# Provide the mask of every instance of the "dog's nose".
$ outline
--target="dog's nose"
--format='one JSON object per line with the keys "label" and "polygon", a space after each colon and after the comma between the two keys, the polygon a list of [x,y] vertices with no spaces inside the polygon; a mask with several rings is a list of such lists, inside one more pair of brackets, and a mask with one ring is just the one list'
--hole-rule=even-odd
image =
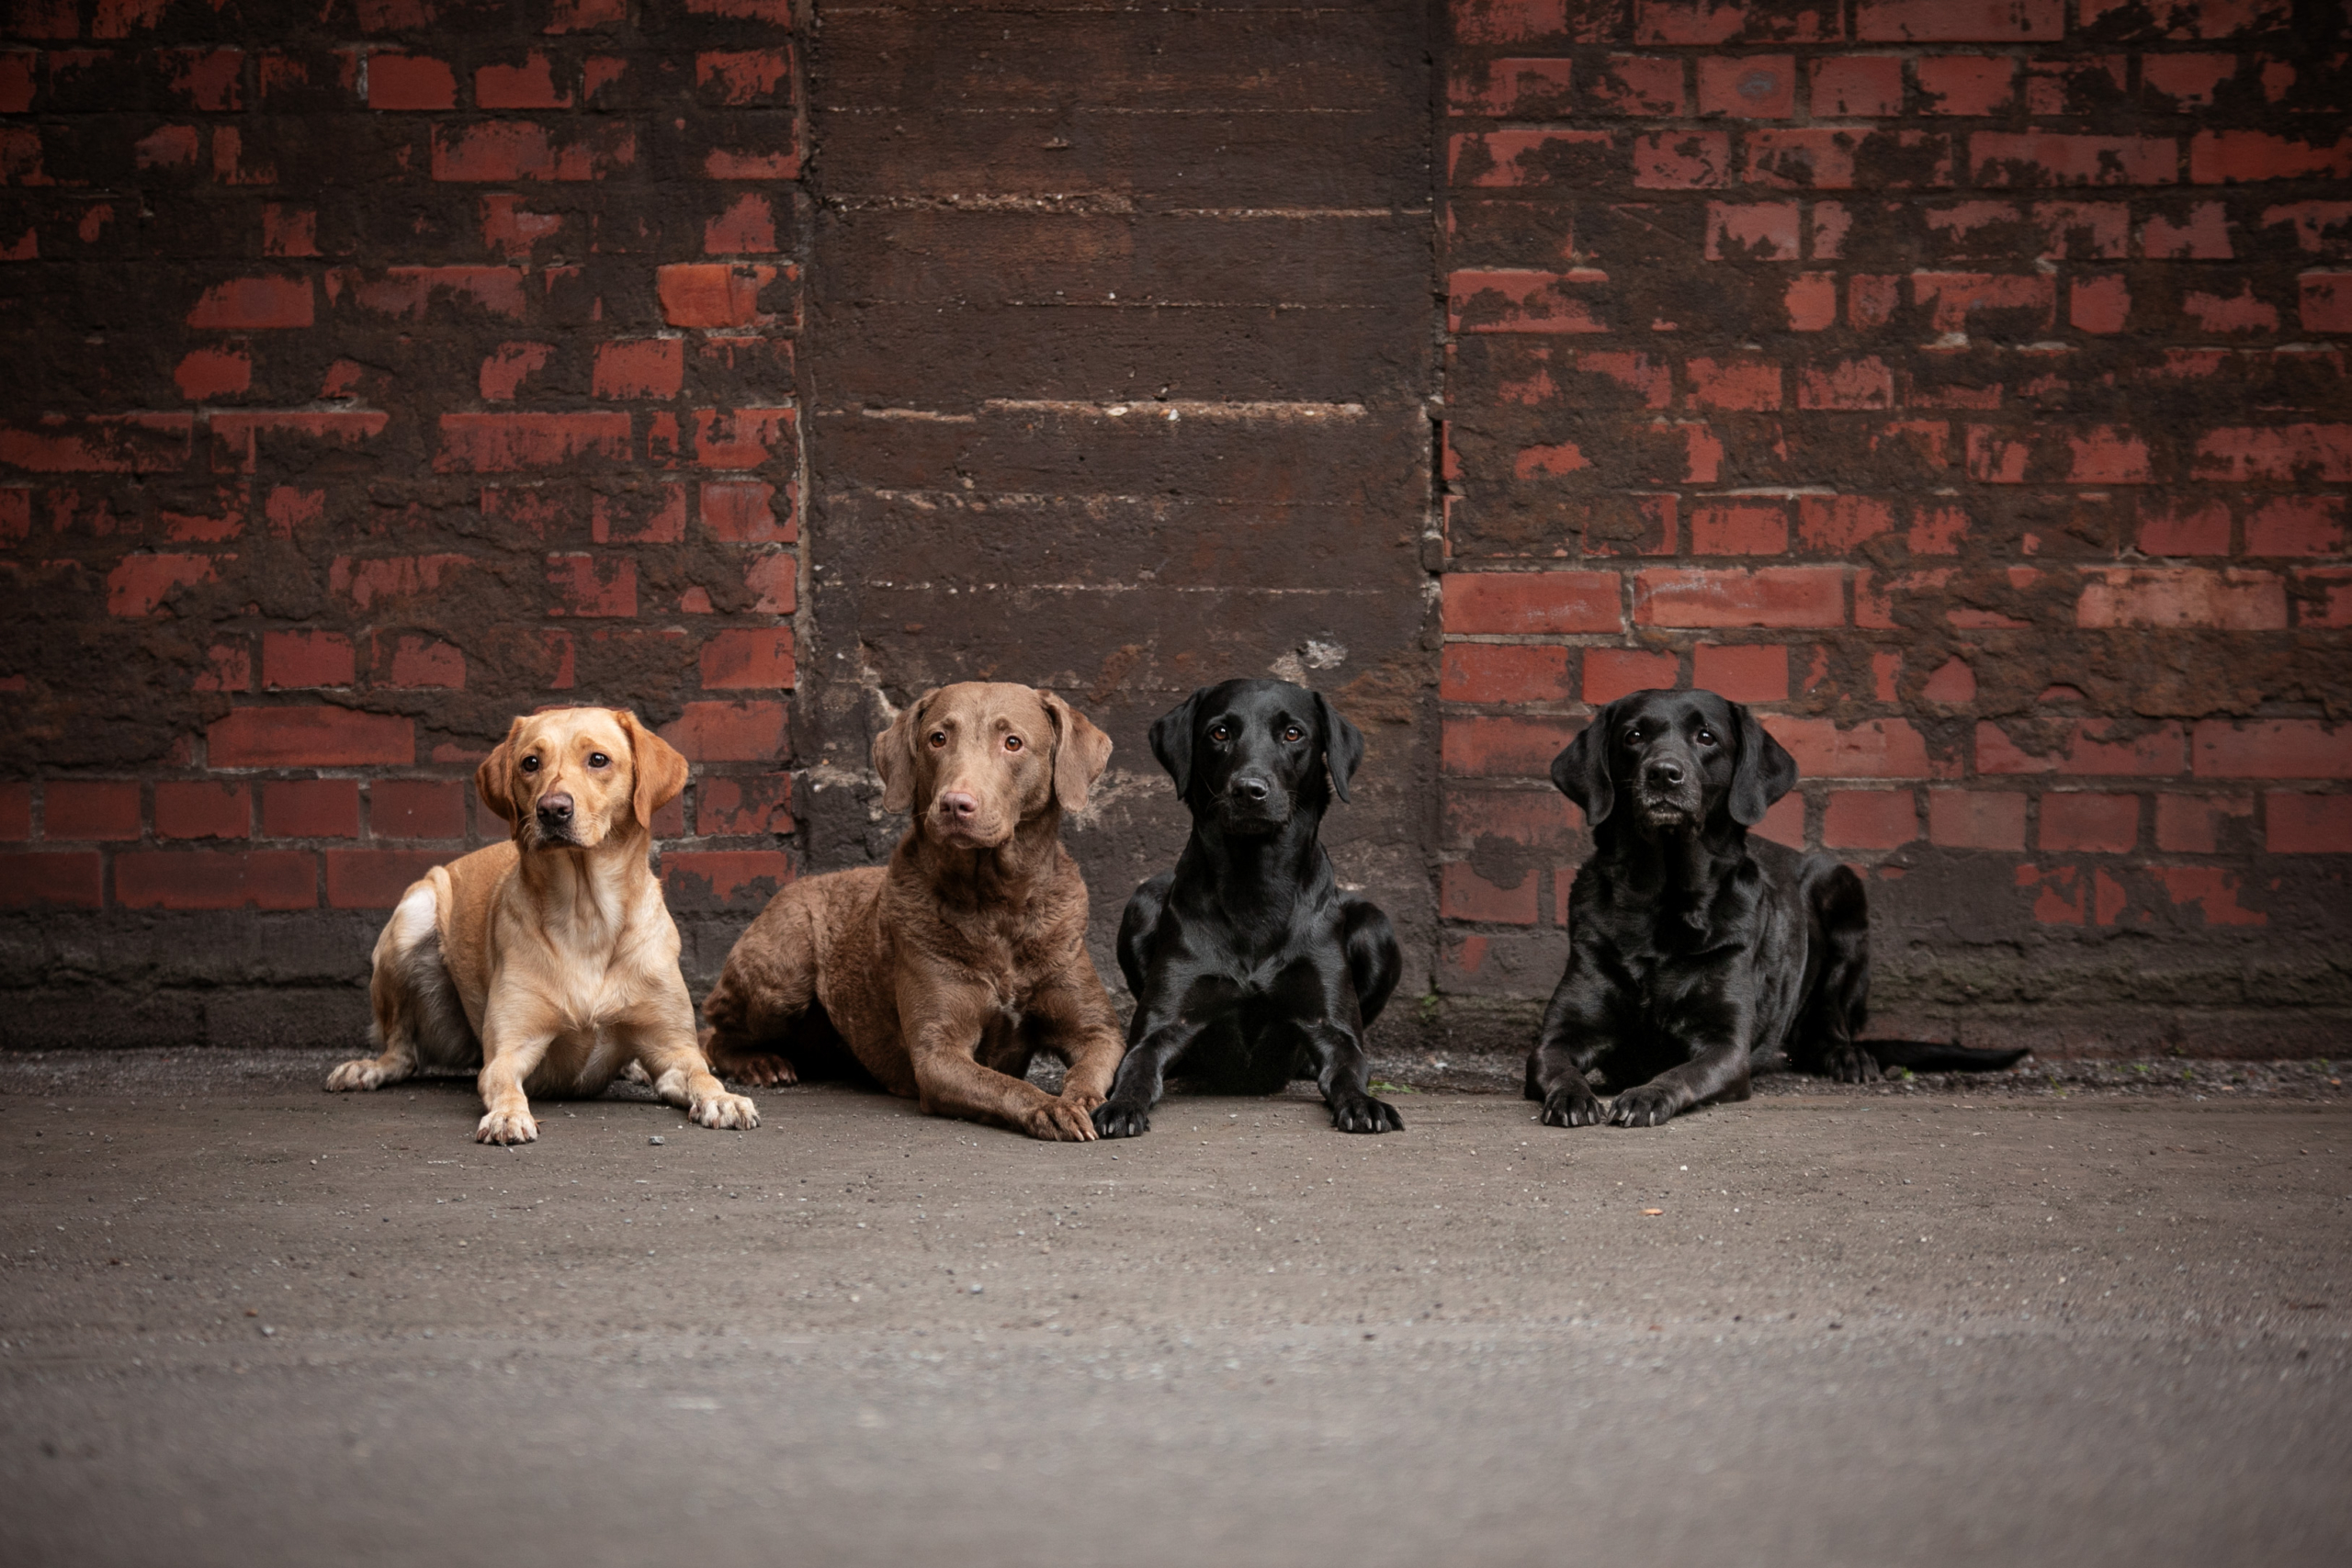
{"label": "dog's nose", "polygon": [[1679,786],[1684,780],[1684,770],[1679,762],[1669,760],[1659,760],[1647,763],[1645,771],[1646,781],[1656,786],[1669,788]]}
{"label": "dog's nose", "polygon": [[558,824],[568,822],[573,815],[574,804],[571,795],[562,793],[555,793],[541,798],[537,804],[536,812],[542,819]]}
{"label": "dog's nose", "polygon": [[1235,793],[1254,803],[1265,802],[1271,793],[1270,782],[1257,777],[1245,775],[1235,778],[1232,787]]}
{"label": "dog's nose", "polygon": [[968,820],[975,817],[978,808],[978,802],[975,796],[966,792],[944,792],[938,797],[941,808],[959,820]]}

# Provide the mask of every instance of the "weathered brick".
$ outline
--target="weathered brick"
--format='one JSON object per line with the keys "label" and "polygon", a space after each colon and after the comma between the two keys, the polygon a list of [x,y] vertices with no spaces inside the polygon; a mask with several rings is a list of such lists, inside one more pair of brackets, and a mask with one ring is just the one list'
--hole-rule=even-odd
{"label": "weathered brick", "polygon": [[123,908],[178,910],[294,910],[316,908],[318,871],[314,856],[308,851],[267,850],[153,850],[124,852],[114,858],[114,900]]}
{"label": "weathered brick", "polygon": [[2126,852],[2137,846],[2142,798],[2135,795],[2111,795],[2051,791],[2040,796],[2039,846],[2045,850]]}
{"label": "weathered brick", "polygon": [[252,789],[247,784],[224,781],[159,781],[154,787],[154,829],[158,838],[182,840],[209,838],[240,840],[251,837]]}
{"label": "weathered brick", "polygon": [[684,341],[678,337],[610,341],[597,345],[592,388],[594,396],[615,399],[655,399],[675,397],[684,387]]}
{"label": "weathered brick", "polygon": [[187,326],[200,331],[240,331],[309,328],[315,322],[314,289],[309,277],[258,276],[228,280],[206,289],[187,315]]}
{"label": "weathered brick", "polygon": [[1692,686],[1713,691],[1727,699],[1743,704],[1786,701],[1790,694],[1789,649],[1783,644],[1746,644],[1720,645],[1701,643],[1693,650]]}
{"label": "weathered brick", "polygon": [[369,51],[367,74],[368,107],[380,110],[446,110],[456,107],[456,75],[447,62],[393,51],[378,50]]}
{"label": "weathered brick", "polygon": [[2017,792],[1933,788],[1928,792],[1928,840],[1938,847],[2016,852],[2026,847],[2027,796]]}
{"label": "weathered brick", "polygon": [[796,875],[792,856],[775,851],[671,851],[663,853],[661,866],[665,898],[673,909],[690,911],[720,910],[749,914],[757,911]]}
{"label": "weathered brick", "polygon": [[28,842],[32,837],[32,808],[33,786],[28,782],[0,783],[0,842]]}
{"label": "weathered brick", "polygon": [[1583,700],[1589,705],[1600,705],[1634,691],[1648,689],[1673,689],[1678,683],[1679,659],[1674,652],[1621,649],[1590,648],[1583,655]]}
{"label": "weathered brick", "polygon": [[408,717],[335,707],[240,707],[208,727],[208,757],[215,768],[267,768],[320,766],[408,765],[415,761],[414,725]]}
{"label": "weathered brick", "polygon": [[265,631],[262,640],[262,680],[266,689],[287,689],[349,686],[355,682],[355,653],[351,638],[344,633],[311,630]]}
{"label": "weathered brick", "polygon": [[1457,635],[1590,633],[1621,630],[1620,577],[1608,572],[1557,571],[1529,573],[1454,573],[1444,580],[1444,631]]}
{"label": "weathered brick", "polygon": [[2250,821],[2255,810],[2252,795],[2194,795],[2163,793],[2155,796],[2154,840],[2157,850],[2170,853],[2216,853],[2223,848],[2225,829],[2232,820]]}
{"label": "weathered brick", "polygon": [[792,628],[781,626],[752,629],[739,628],[719,631],[705,643],[699,656],[702,689],[788,689],[796,682]]}
{"label": "weathered brick", "polygon": [[657,290],[666,323],[676,328],[731,328],[752,324],[760,315],[760,293],[777,277],[777,268],[766,265],[697,263],[663,265],[658,269]]}
{"label": "weathered brick", "polygon": [[2352,175],[2352,134],[2324,144],[2256,130],[2202,130],[2190,138],[2188,148],[2188,179],[2197,184],[2246,183],[2287,179],[2341,179]]}
{"label": "weathered brick", "polygon": [[359,782],[354,778],[274,780],[262,784],[262,832],[272,839],[357,838],[359,830]]}
{"label": "weathered brick", "polygon": [[0,908],[99,908],[104,903],[104,863],[99,852],[0,852]]}
{"label": "weathered brick", "polygon": [[1901,110],[1903,93],[1903,59],[1895,55],[1853,55],[1824,57],[1811,62],[1811,108],[1815,117],[1870,118],[1894,115]]}
{"label": "weathered brick", "polygon": [[1854,17],[1855,37],[1865,42],[2018,42],[2059,39],[2066,30],[2064,0],[1857,0]]}
{"label": "weathered brick", "polygon": [[751,775],[706,774],[696,784],[695,832],[705,836],[736,837],[791,833],[796,826],[791,815],[792,774],[780,773]]}
{"label": "weathered brick", "polygon": [[787,489],[782,518],[776,515],[777,487],[757,480],[705,480],[699,486],[699,518],[704,528],[714,538],[735,543],[790,543],[797,536]]}
{"label": "weathered brick", "polygon": [[2198,722],[2191,735],[2193,771],[2199,777],[2280,778],[2352,778],[2352,725],[2335,726],[2314,719],[2260,720],[2248,723],[2216,719]]}
{"label": "weathered brick", "polygon": [[2076,623],[2086,627],[2211,627],[2233,630],[2279,630],[2287,625],[2285,585],[2276,573],[2233,569],[2220,571],[2186,568],[2117,568],[2088,570],[2076,606]]}
{"label": "weathered brick", "polygon": [[548,558],[548,580],[554,593],[547,613],[551,615],[592,617],[633,617],[638,614],[637,564],[633,559],[579,552],[552,555]]}
{"label": "weathered brick", "polygon": [[1924,737],[1905,719],[1873,719],[1843,728],[1829,719],[1769,714],[1762,723],[1797,761],[1802,779],[1917,779],[1931,773]]}
{"label": "weathered brick", "polygon": [[1913,73],[1928,114],[1981,117],[1997,114],[2015,95],[2018,62],[2005,56],[1959,55],[1921,57],[1913,63]]}
{"label": "weathered brick", "polygon": [[1912,791],[1832,791],[1828,795],[1823,820],[1822,843],[1828,848],[1894,849],[1914,840],[1918,835],[1918,807]]}
{"label": "weathered brick", "polygon": [[2263,797],[2265,846],[2272,853],[2352,853],[2352,795],[2326,795],[2267,791]]}
{"label": "weathered brick", "polygon": [[1973,181],[1981,186],[2157,186],[2177,183],[2180,177],[2178,147],[2171,138],[2109,136],[2036,130],[2022,132],[1978,131],[1968,138],[1968,162]]}
{"label": "weathered brick", "polygon": [[1742,55],[1738,56],[1701,56],[1697,62],[1697,113],[1702,117],[1720,116],[1748,119],[1786,118],[1794,113],[1796,62],[1792,55]]}
{"label": "weathered brick", "polygon": [[440,445],[434,459],[435,471],[495,473],[561,467],[590,457],[619,461],[629,457],[631,421],[625,412],[443,413],[439,418]]}
{"label": "weathered brick", "polygon": [[544,51],[532,51],[517,64],[489,64],[478,68],[474,76],[475,104],[481,109],[557,109],[570,107],[573,99],[568,82],[558,82],[553,60]]}
{"label": "weathered brick", "polygon": [[51,841],[113,840],[137,840],[141,834],[141,785],[135,781],[51,780],[42,787],[43,839]]}
{"label": "weathered brick", "polygon": [[1450,642],[1443,646],[1440,672],[1440,696],[1444,701],[1483,704],[1526,703],[1555,704],[1571,700],[1567,649],[1556,646]]}
{"label": "weathered brick", "polygon": [[1570,742],[1581,724],[1565,719],[1450,716],[1442,722],[1441,769],[1449,775],[1545,777],[1553,758]]}
{"label": "weathered brick", "polygon": [[371,839],[454,839],[465,836],[466,800],[471,792],[469,784],[451,779],[377,779],[368,785],[368,821]]}
{"label": "weathered brick", "polygon": [[704,701],[684,703],[679,719],[662,728],[660,732],[692,762],[748,761],[771,762],[789,757],[786,735],[787,705],[776,701],[743,700],[731,702]]}
{"label": "weathered brick", "polygon": [[1836,567],[1779,567],[1754,569],[1646,568],[1635,572],[1634,621],[1638,625],[1685,627],[1748,626],[1793,627],[1831,627],[1845,625],[1845,572]]}
{"label": "weathered brick", "polygon": [[340,908],[388,908],[396,906],[406,889],[432,868],[454,858],[454,852],[433,850],[331,849],[324,851],[324,877],[327,905]]}
{"label": "weathered brick", "polygon": [[1507,888],[1487,880],[1466,863],[1448,862],[1441,866],[1439,909],[1442,919],[1531,925],[1537,923],[1539,906],[1539,879],[1534,868],[1524,869],[1516,884]]}
{"label": "weathered brick", "polygon": [[1698,555],[1780,555],[1788,552],[1790,535],[1788,513],[1784,503],[1770,501],[1742,500],[1693,507],[1690,515],[1690,548]]}

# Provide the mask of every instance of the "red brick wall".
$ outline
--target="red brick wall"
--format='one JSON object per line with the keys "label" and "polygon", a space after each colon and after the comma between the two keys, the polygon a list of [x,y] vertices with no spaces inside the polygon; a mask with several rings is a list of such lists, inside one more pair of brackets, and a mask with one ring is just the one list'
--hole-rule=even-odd
{"label": "red brick wall", "polygon": [[0,981],[18,995],[6,1032],[15,1041],[317,1038],[322,996],[343,1031],[370,927],[420,868],[504,833],[473,797],[469,773],[516,711],[578,701],[633,705],[694,760],[695,784],[662,824],[665,881],[700,967],[792,868],[789,761],[800,481],[795,357],[806,234],[798,60],[789,0],[356,0],[356,4],[220,6],[191,0],[22,0],[0,45],[0,286],[12,371],[0,421],[0,590],[8,633],[0,672],[0,906],[34,912],[9,927]]}
{"label": "red brick wall", "polygon": [[1703,684],[1761,708],[1805,775],[1761,831],[1849,859],[1871,879],[1886,1021],[2081,1049],[2326,1049],[2343,1028],[2352,764],[2352,571],[2345,568],[2352,434],[2343,343],[2352,325],[2352,100],[2345,7],[2280,0],[1453,0],[1442,130],[1448,308],[1441,985],[1475,995],[1535,996],[1557,975],[1566,886],[1587,845],[1577,813],[1544,782],[1545,763],[1599,703],[1640,686]]}

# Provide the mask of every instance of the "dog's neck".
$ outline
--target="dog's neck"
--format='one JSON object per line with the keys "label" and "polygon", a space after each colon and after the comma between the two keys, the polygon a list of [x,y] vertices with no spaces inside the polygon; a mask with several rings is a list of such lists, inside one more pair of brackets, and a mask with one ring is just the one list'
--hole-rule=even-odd
{"label": "dog's neck", "polygon": [[1018,908],[1050,874],[1057,860],[1060,807],[1049,795],[1044,809],[1020,819],[1012,837],[1000,846],[969,849],[939,841],[918,821],[900,842],[896,855],[952,902],[976,907],[1004,905]]}
{"label": "dog's neck", "polygon": [[1629,822],[1608,821],[1595,830],[1596,848],[1615,872],[1611,886],[1622,895],[1654,900],[1678,911],[1695,931],[1707,927],[1708,904],[1723,880],[1724,870],[1747,859],[1747,829],[1735,823],[1711,823],[1697,829],[1667,829],[1645,833]]}
{"label": "dog's neck", "polygon": [[645,829],[632,821],[620,826],[592,849],[568,845],[525,846],[519,843],[518,874],[537,908],[552,919],[563,921],[580,934],[616,931],[626,921],[641,877],[648,874],[650,840]]}
{"label": "dog's neck", "polygon": [[1327,896],[1333,883],[1329,863],[1318,841],[1323,807],[1304,798],[1297,802],[1289,819],[1272,831],[1261,834],[1236,833],[1218,826],[1211,811],[1197,812],[1184,855],[1215,869],[1206,879],[1237,929],[1258,923],[1287,929],[1295,902]]}

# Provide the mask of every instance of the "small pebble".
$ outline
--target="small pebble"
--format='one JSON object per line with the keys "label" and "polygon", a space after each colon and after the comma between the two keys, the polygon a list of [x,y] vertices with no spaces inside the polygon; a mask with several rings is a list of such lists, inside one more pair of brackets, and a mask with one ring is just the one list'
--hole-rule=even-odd
{"label": "small pebble", "polygon": [[649,1136],[649,1144],[654,1145],[662,1145],[665,1144],[665,1139],[659,1135]]}
{"label": "small pebble", "polygon": [[977,1295],[982,1293],[983,1286],[978,1283],[972,1283],[967,1287],[969,1293]]}

